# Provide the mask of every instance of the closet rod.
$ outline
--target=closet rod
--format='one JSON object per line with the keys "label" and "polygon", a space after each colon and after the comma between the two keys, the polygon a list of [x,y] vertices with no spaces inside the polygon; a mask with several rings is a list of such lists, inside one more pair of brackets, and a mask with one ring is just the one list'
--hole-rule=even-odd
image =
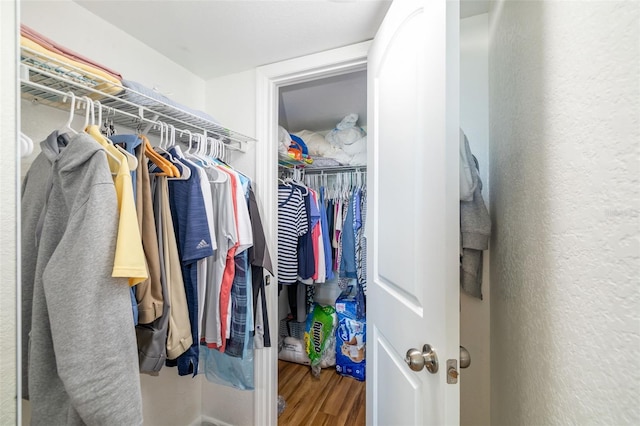
{"label": "closet rod", "polygon": [[337,166],[333,167],[313,168],[304,168],[304,175],[309,175],[313,174],[315,175],[347,173],[358,172],[365,172],[367,168],[366,164],[361,166]]}
{"label": "closet rod", "polygon": [[[21,78],[21,83],[23,87],[23,93],[28,93],[33,96],[32,101],[38,103],[44,101],[54,104],[60,104],[64,98],[69,97],[69,93],[48,86],[33,82],[27,79]],[[94,103],[98,101],[100,106],[106,114],[105,117],[112,112],[130,118],[132,122],[123,122],[121,119],[118,123],[126,126],[132,126],[142,131],[141,126],[144,123],[148,124],[144,132],[151,130],[155,125],[159,125],[162,120],[158,120],[159,114],[154,115],[154,119],[149,119],[109,105],[97,100],[92,99]],[[244,152],[240,147],[225,144],[227,149]],[[24,86],[28,86],[36,90],[47,92],[49,96],[45,94],[32,91],[24,90]],[[74,94],[78,103],[85,102],[84,95],[80,96]],[[100,93],[92,88],[82,87],[83,90]],[[119,101],[130,105],[137,108],[139,106],[120,99]],[[190,130],[176,128],[176,133],[188,133],[184,130]],[[199,129],[206,135],[207,133],[205,129]],[[54,99],[57,97],[61,99]]]}

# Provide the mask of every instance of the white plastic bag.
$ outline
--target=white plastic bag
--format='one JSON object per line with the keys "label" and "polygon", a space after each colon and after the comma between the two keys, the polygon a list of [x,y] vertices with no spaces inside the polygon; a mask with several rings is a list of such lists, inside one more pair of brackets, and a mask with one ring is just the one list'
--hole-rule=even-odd
{"label": "white plastic bag", "polygon": [[[343,119],[336,127],[326,135],[325,139],[332,145],[343,150],[348,146],[353,144],[367,135],[363,129],[356,125],[358,118],[358,114],[352,113],[343,118]],[[358,152],[348,152],[348,154],[353,155]]]}

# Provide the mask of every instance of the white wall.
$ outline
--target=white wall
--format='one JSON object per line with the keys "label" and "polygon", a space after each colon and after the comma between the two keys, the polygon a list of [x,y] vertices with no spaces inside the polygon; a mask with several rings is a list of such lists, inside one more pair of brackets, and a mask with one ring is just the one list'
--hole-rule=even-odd
{"label": "white wall", "polygon": [[500,1],[492,5],[490,59],[490,154],[491,206],[494,231],[491,246],[491,405],[492,425],[557,424],[640,424],[640,319],[640,248],[639,244],[640,190],[639,146],[640,134],[640,3],[634,1],[616,2]]}
{"label": "white wall", "polygon": [[17,420],[17,360],[16,287],[18,262],[17,249],[17,232],[18,174],[18,146],[16,137],[17,131],[17,94],[15,84],[17,76],[16,59],[16,46],[17,6],[14,2],[0,1],[0,139],[3,153],[0,157],[0,201],[0,227],[3,231],[0,236],[0,340],[4,346],[0,354],[0,424],[15,424]]}
{"label": "white wall", "polygon": [[[41,1],[23,0],[21,4],[21,22],[61,44],[117,71],[126,79],[138,82],[150,88],[155,88],[172,99],[196,109],[203,109],[205,104],[204,91],[204,81],[184,68],[123,31],[70,0]],[[153,19],[151,12],[148,16],[141,16],[140,19]]]}
{"label": "white wall", "polygon": [[[213,116],[227,127],[247,136],[255,137],[256,133],[256,79],[255,70],[250,70],[213,79],[206,82],[205,96],[206,100],[206,111]],[[243,154],[237,153],[232,156],[233,165],[245,173],[251,178],[255,178],[255,142],[246,143],[247,152]]]}
{"label": "white wall", "polygon": [[[206,82],[206,111],[215,117],[226,126],[247,136],[256,137],[256,106],[255,69],[244,72],[225,76],[210,80]],[[254,391],[243,391],[202,380],[202,415],[234,425],[250,425],[254,423]],[[235,153],[232,157],[232,165],[251,178],[255,177],[255,166],[256,162],[255,143],[251,142],[247,146],[247,152],[243,154]],[[254,183],[259,186],[259,181]]]}
{"label": "white wall", "polygon": [[[461,126],[468,138],[472,152],[478,159],[485,203],[489,206],[489,105],[488,82],[488,13],[460,20],[460,116]],[[489,249],[483,253],[483,282],[482,286],[483,300],[478,300],[461,291],[460,326],[460,343],[471,353],[471,364],[469,368],[460,370],[460,425],[490,425],[490,312]]]}

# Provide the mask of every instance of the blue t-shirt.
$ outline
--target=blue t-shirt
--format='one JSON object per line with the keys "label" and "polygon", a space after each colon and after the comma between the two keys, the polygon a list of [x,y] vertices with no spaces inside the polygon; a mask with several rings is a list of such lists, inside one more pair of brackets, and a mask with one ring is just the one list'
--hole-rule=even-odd
{"label": "blue t-shirt", "polygon": [[355,239],[354,216],[354,211],[353,204],[351,204],[356,202],[355,191],[349,201],[349,204],[341,235],[342,247],[342,256],[341,258],[339,276],[342,278],[357,278],[356,264],[355,259]]}
{"label": "blue t-shirt", "polygon": [[[186,180],[169,180],[169,198],[174,228],[178,244],[178,251],[181,262],[193,341],[192,346],[176,360],[166,362],[171,367],[177,365],[179,375],[197,374],[199,353],[198,324],[197,266],[197,261],[213,255],[212,245],[204,201],[199,179],[199,174],[196,167],[185,162],[185,166],[191,168],[191,177]],[[171,154],[176,156],[175,150],[170,150]]]}
{"label": "blue t-shirt", "polygon": [[[142,143],[142,139],[136,135],[126,135],[113,135],[108,138],[116,145],[120,145],[129,153],[135,156],[135,149]],[[135,203],[137,196],[137,173],[136,169],[132,169],[131,172],[134,200]]]}

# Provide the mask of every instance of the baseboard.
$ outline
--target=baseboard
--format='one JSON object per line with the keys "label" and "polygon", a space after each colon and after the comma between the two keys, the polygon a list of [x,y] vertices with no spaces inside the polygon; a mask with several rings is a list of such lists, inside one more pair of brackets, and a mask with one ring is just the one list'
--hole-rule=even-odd
{"label": "baseboard", "polygon": [[207,416],[201,415],[201,416],[192,422],[189,426],[234,426],[224,422]]}

